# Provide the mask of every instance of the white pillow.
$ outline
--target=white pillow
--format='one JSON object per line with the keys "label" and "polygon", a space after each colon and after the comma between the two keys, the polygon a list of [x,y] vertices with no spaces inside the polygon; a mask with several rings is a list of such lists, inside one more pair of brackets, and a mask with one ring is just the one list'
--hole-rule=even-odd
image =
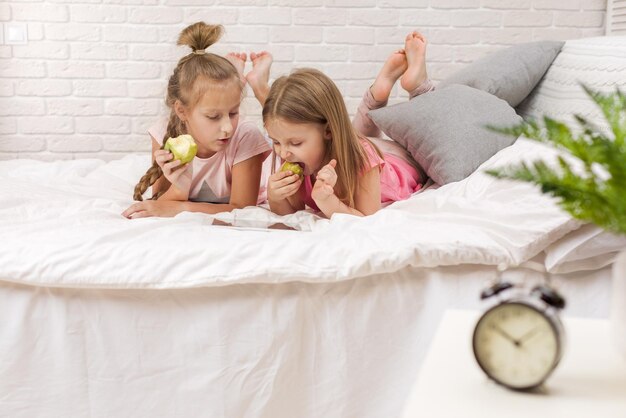
{"label": "white pillow", "polygon": [[607,92],[615,91],[616,87],[626,92],[626,37],[622,36],[578,39],[567,41],[545,75],[532,92],[516,109],[522,117],[538,119],[545,115],[564,122],[571,128],[575,128],[579,126],[572,116],[578,114],[596,123],[606,129],[607,127],[601,112],[580,86],[581,82],[592,89]]}

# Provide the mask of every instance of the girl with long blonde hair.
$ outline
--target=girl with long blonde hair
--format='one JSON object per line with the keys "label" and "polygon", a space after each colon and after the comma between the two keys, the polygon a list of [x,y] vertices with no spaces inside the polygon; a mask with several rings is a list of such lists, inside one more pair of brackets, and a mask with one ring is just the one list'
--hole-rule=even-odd
{"label": "girl with long blonde hair", "polygon": [[367,116],[367,111],[385,106],[392,88],[398,78],[411,97],[433,90],[433,86],[426,74],[425,61],[426,40],[419,33],[413,32],[406,37],[404,49],[394,52],[388,59],[372,85],[367,91],[354,120],[351,124],[343,98],[332,80],[319,71],[312,69],[299,69],[274,81],[270,89],[268,82],[272,56],[265,52],[255,56],[257,76],[251,86],[257,98],[263,106],[263,119],[267,133],[273,143],[275,155],[283,162],[298,163],[303,170],[303,176],[289,171],[273,172],[268,181],[268,201],[272,211],[282,215],[292,213],[307,206],[320,211],[329,218],[337,212],[362,216],[373,214],[381,208],[381,204],[405,199],[420,188],[425,179],[419,168],[406,151],[394,142],[379,139],[381,132]]}
{"label": "girl with long blonde hair", "polygon": [[[256,204],[265,198],[259,196],[262,163],[271,152],[271,148],[260,131],[252,123],[239,123],[239,109],[243,94],[244,80],[242,74],[244,61],[239,54],[229,54],[228,59],[206,51],[223,33],[223,26],[199,22],[186,27],[180,34],[177,44],[189,46],[192,52],[181,58],[168,81],[166,103],[170,110],[169,118],[158,123],[149,129],[153,150],[153,164],[135,187],[134,199],[140,201],[130,206],[122,215],[132,219],[153,216],[173,216],[183,211],[196,211],[208,213],[218,213]],[[163,149],[166,139],[189,133],[198,147],[196,157],[184,166],[170,152]],[[152,199],[143,202],[143,195],[152,185]]]}

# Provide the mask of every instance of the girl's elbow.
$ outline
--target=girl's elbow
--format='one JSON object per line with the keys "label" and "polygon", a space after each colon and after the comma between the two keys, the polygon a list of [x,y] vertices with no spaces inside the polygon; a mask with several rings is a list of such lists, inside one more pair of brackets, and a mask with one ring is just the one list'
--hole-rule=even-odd
{"label": "girl's elbow", "polygon": [[234,209],[242,209],[247,207],[256,206],[257,204],[257,199],[256,197],[252,198],[248,199],[244,199],[235,201],[230,201],[229,203],[233,208]]}
{"label": "girl's elbow", "polygon": [[232,208],[232,210],[238,209],[242,209],[249,206],[254,206],[253,204],[251,205],[252,204],[243,203],[231,202],[230,205]]}
{"label": "girl's elbow", "polygon": [[367,216],[372,215],[378,212],[381,208],[380,204],[379,206],[365,209],[360,211],[362,216]]}

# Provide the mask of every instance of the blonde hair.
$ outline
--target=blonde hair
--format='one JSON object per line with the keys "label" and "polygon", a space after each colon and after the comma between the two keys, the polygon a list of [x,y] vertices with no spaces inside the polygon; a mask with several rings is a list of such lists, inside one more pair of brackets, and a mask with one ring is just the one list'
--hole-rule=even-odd
{"label": "blonde hair", "polygon": [[[166,138],[173,137],[186,133],[186,128],[174,110],[174,105],[178,100],[185,106],[192,108],[196,105],[209,88],[218,83],[233,81],[243,92],[243,86],[237,70],[232,63],[225,58],[212,53],[205,52],[206,49],[219,40],[224,31],[223,25],[209,25],[203,22],[197,22],[185,28],[180,34],[177,41],[177,45],[185,45],[193,49],[191,53],[181,58],[169,79],[166,98],[166,104],[170,109],[170,114],[165,136],[161,149],[163,148]],[[133,198],[141,202],[143,193],[163,175],[162,170],[155,161],[135,187]],[[151,198],[156,199],[165,191],[161,191]]]}
{"label": "blonde hair", "polygon": [[[271,119],[283,119],[292,123],[313,123],[327,126],[332,138],[326,142],[326,160],[337,159],[337,190],[339,199],[350,207],[355,207],[354,197],[358,186],[360,174],[369,167],[367,155],[359,139],[368,140],[358,135],[353,127],[343,98],[338,88],[332,80],[320,71],[304,67],[293,72],[288,76],[281,77],[274,81],[264,105],[262,114],[265,125]],[[370,141],[371,145],[382,158],[382,155],[376,146]]]}

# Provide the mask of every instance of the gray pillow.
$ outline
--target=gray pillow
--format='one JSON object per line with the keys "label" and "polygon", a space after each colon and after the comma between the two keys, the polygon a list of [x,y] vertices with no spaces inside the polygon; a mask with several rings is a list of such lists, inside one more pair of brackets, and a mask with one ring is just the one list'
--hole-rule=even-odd
{"label": "gray pillow", "polygon": [[507,127],[518,124],[522,120],[506,102],[488,93],[464,85],[452,85],[447,88],[420,95],[407,102],[370,111],[368,114],[376,125],[388,136],[406,148],[416,161],[436,183],[442,185],[450,182],[462,180],[474,171],[481,164],[500,150],[512,144],[516,138],[488,130],[485,125]]}
{"label": "gray pillow", "polygon": [[540,80],[560,51],[564,43],[560,41],[540,41],[516,45],[496,52],[481,58],[439,83],[438,87],[443,88],[452,84],[463,84],[492,94],[508,102],[513,108],[524,100]]}

